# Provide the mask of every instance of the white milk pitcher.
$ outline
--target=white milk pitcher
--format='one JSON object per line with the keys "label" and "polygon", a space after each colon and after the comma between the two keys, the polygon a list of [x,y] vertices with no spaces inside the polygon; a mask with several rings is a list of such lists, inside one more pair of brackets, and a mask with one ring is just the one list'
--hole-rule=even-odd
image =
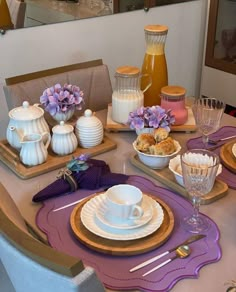
{"label": "white milk pitcher", "polygon": [[[141,74],[139,68],[131,66],[121,66],[116,69],[116,75],[115,73],[116,82],[114,90],[112,96],[112,120],[119,123],[126,124],[128,120],[129,113],[139,108],[144,105],[144,92],[150,87],[152,83],[151,78],[148,74]],[[145,89],[141,90],[140,86],[140,82],[143,77],[147,78],[148,83]]]}
{"label": "white milk pitcher", "polygon": [[[20,142],[22,146],[21,148],[20,155],[20,159],[24,164],[29,166],[33,166],[41,164],[46,161],[48,154],[48,153],[47,149],[49,145],[51,140],[51,135],[47,132],[42,133],[44,134],[35,133],[24,135],[22,141]],[[45,143],[45,145],[43,141],[47,141]]]}

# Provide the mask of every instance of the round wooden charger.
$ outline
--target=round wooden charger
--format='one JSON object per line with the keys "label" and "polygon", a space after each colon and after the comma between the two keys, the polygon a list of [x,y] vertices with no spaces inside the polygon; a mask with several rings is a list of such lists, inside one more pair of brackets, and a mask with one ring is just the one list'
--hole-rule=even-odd
{"label": "round wooden charger", "polygon": [[233,172],[236,173],[236,159],[233,154],[232,152],[232,148],[233,146],[236,142],[236,140],[232,140],[234,141],[229,142],[222,146],[220,151],[220,155],[222,162],[225,166],[227,168]]}
{"label": "round wooden charger", "polygon": [[92,249],[106,254],[125,256],[130,255],[134,255],[144,253],[152,250],[158,247],[164,243],[168,239],[172,232],[174,227],[174,216],[172,211],[167,204],[158,198],[155,197],[148,194],[146,194],[156,201],[162,206],[164,214],[164,219],[162,224],[159,229],[150,235],[146,237],[138,239],[132,240],[128,240],[124,241],[107,239],[96,235],[89,231],[82,223],[80,217],[81,212],[83,205],[95,195],[91,196],[77,205],[73,210],[71,214],[70,221],[71,227],[77,239],[79,239],[83,244]]}

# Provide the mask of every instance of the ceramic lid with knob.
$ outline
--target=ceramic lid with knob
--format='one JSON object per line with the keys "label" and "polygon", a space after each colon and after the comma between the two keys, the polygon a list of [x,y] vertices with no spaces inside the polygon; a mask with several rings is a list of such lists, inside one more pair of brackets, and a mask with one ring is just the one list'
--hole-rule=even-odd
{"label": "ceramic lid with knob", "polygon": [[43,109],[39,107],[39,104],[35,104],[31,106],[28,101],[24,101],[22,104],[22,106],[12,109],[9,113],[9,117],[16,120],[22,120],[26,121],[27,120],[31,120],[39,118],[44,115],[44,111]]}
{"label": "ceramic lid with knob", "polygon": [[57,125],[52,128],[52,132],[55,134],[68,134],[74,131],[74,129],[72,125],[67,124],[66,125],[64,121],[60,121],[59,125]]}
{"label": "ceramic lid with knob", "polygon": [[76,127],[81,128],[100,128],[102,124],[100,120],[96,117],[90,109],[86,109],[83,116],[79,118],[76,124]]}

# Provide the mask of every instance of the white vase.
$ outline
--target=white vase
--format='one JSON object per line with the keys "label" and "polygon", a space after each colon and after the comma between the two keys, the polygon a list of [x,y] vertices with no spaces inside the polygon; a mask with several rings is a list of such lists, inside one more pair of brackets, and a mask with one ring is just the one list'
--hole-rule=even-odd
{"label": "white vase", "polygon": [[59,122],[62,121],[66,122],[67,121],[74,115],[75,109],[74,107],[65,112],[58,112],[54,115],[52,115],[52,118]]}
{"label": "white vase", "polygon": [[154,128],[150,128],[146,127],[141,129],[136,129],[136,134],[139,135],[143,133],[154,133],[152,132],[156,129]]}

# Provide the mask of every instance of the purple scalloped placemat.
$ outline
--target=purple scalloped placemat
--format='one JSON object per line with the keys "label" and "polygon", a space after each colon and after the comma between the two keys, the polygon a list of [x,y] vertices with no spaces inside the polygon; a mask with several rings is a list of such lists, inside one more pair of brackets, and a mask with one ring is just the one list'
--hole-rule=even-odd
{"label": "purple scalloped placemat", "polygon": [[[223,165],[222,169],[222,173],[217,177],[227,184],[230,188],[235,189],[236,189],[236,174],[235,174],[228,169]],[[220,139],[236,135],[236,127],[229,126],[225,126],[220,129],[211,135],[210,136],[211,139]],[[186,145],[188,149],[192,149],[196,148],[200,149],[204,148],[204,145],[202,141],[202,137],[196,137],[198,138],[189,139],[186,144]],[[218,149],[213,150],[213,152],[217,153],[219,156],[220,152],[220,147],[216,148]],[[230,140],[226,141],[223,141],[218,143],[218,145],[224,145],[224,144],[229,142]]]}
{"label": "purple scalloped placemat", "polygon": [[157,262],[135,272],[129,274],[129,269],[141,262],[162,252],[167,250],[180,243],[191,235],[180,227],[180,219],[184,216],[189,214],[193,211],[190,203],[185,199],[166,189],[157,186],[149,180],[139,176],[130,176],[127,183],[137,186],[144,192],[157,196],[168,204],[174,213],[175,220],[175,224],[173,232],[168,241],[160,247],[150,252],[133,256],[115,256],[103,254],[92,250],[86,247],[75,238],[71,230],[69,221],[71,213],[75,205],[56,212],[51,211],[54,209],[88,196],[92,191],[81,190],[69,195],[51,199],[44,202],[44,206],[39,210],[36,220],[37,224],[42,231],[46,233],[51,246],[58,250],[79,258],[83,261],[85,265],[89,265],[95,269],[100,279],[107,288],[122,290],[127,289],[140,289],[143,291],[167,291],[173,287],[177,281],[184,278],[193,277],[197,278],[199,270],[204,265],[218,261],[221,257],[221,250],[219,244],[219,231],[217,226],[210,218],[206,216],[210,225],[205,238],[191,244],[192,253],[187,259],[178,259],[161,268],[161,269],[145,277],[141,275],[162,261],[167,259],[164,257]]}

